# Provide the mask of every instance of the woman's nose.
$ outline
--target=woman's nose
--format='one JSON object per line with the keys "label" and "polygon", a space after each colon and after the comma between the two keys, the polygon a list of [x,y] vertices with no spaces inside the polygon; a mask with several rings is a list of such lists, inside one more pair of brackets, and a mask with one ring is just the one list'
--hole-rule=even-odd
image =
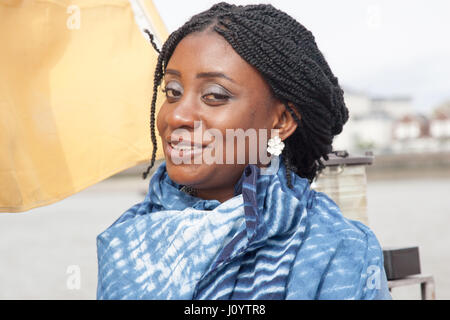
{"label": "woman's nose", "polygon": [[195,129],[195,121],[198,120],[196,110],[196,105],[195,100],[187,96],[185,96],[179,100],[167,115],[166,121],[169,126],[173,130],[179,128],[188,128]]}

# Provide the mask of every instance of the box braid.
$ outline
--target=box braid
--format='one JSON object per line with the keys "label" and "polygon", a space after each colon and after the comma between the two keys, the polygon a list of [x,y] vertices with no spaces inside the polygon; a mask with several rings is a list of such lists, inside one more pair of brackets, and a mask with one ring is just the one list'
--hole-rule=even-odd
{"label": "box braid", "polygon": [[[328,154],[332,152],[332,144],[334,136],[342,132],[343,126],[347,121],[349,116],[343,97],[343,91],[320,50],[318,48],[313,34],[292,17],[268,4],[238,6],[222,2],[213,6],[208,10],[194,16],[180,28],[171,34],[160,50],[154,76],[154,87],[150,121],[153,150],[151,164],[143,175],[144,180],[154,164],[157,144],[154,130],[155,114],[155,106],[158,90],[168,63],[177,45],[185,36],[194,32],[209,30],[216,32],[224,38],[244,60],[257,69],[270,86],[275,97],[283,103],[298,125],[294,133],[285,140],[286,147],[283,151],[284,159],[287,170],[288,184],[292,188],[290,170],[312,182],[325,167],[321,159],[329,160]],[[147,31],[154,48],[157,49],[151,34]]]}

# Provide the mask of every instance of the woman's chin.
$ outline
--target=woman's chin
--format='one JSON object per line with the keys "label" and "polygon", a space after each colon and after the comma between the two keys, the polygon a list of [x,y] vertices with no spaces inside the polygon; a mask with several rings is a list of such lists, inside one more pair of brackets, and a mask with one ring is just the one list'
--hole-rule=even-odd
{"label": "woman's chin", "polygon": [[173,164],[170,160],[166,162],[166,166],[167,172],[171,180],[181,185],[186,185],[193,186],[197,185],[203,181],[207,180],[209,175],[214,172],[210,166],[203,164]]}

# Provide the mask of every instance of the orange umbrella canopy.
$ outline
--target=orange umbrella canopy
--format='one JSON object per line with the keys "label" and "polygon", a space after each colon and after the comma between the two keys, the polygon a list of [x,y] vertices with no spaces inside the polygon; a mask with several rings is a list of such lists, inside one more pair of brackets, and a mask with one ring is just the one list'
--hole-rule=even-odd
{"label": "orange umbrella canopy", "polygon": [[[150,104],[153,86],[153,75],[157,54],[139,28],[129,1],[125,0],[115,0],[65,1],[61,0],[19,1],[12,0],[0,2],[0,121],[0,212],[17,212],[52,203],[69,196],[118,172],[138,164],[149,161],[152,149],[149,134]],[[160,44],[167,36],[167,32],[152,2],[135,0],[141,10],[141,17],[147,20]],[[156,157],[162,158],[161,147]],[[157,111],[162,102],[158,100]]]}

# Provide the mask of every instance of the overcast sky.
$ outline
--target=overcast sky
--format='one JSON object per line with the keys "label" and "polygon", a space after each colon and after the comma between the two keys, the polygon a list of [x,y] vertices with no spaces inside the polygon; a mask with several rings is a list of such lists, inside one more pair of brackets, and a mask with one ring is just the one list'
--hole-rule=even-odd
{"label": "overcast sky", "polygon": [[[414,1],[398,0],[393,1],[371,0],[308,0],[238,1],[229,1],[229,3],[241,4],[269,3],[294,17],[314,34],[317,43],[343,87],[364,92],[372,96],[387,96],[394,95],[409,96],[413,97],[413,107],[418,112],[427,113],[436,105],[450,97],[450,0],[418,0]],[[200,0],[187,1],[175,0],[153,0],[170,32],[178,28],[193,15],[209,8],[218,1]]]}

